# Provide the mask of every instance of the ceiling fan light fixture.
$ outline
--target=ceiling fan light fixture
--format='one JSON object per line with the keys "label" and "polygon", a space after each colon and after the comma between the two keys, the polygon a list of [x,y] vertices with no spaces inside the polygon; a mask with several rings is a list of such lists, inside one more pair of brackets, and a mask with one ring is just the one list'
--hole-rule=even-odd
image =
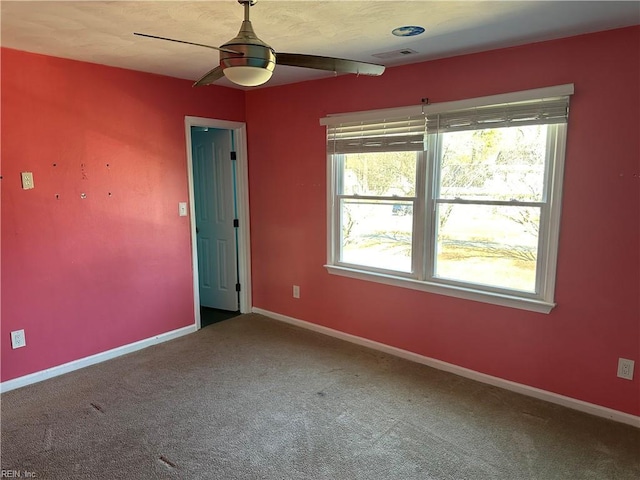
{"label": "ceiling fan light fixture", "polygon": [[237,85],[249,87],[258,86],[267,82],[271,78],[273,71],[265,68],[250,66],[232,66],[230,67],[226,67],[223,72],[226,78]]}
{"label": "ceiling fan light fixture", "polygon": [[220,57],[220,65],[226,78],[235,84],[249,87],[262,85],[271,78],[276,62],[275,54],[271,48],[259,40],[255,40],[256,43],[234,44],[230,42],[224,45],[240,53],[237,54],[221,52]]}

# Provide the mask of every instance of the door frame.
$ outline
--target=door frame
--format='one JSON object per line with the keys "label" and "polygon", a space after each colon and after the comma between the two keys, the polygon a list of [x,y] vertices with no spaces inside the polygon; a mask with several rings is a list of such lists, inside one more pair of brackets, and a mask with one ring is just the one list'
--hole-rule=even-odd
{"label": "door frame", "polygon": [[192,260],[192,268],[194,299],[194,322],[197,329],[201,328],[197,241],[196,228],[194,182],[191,132],[191,127],[206,127],[233,131],[236,156],[236,183],[235,188],[239,228],[237,229],[238,243],[237,253],[238,257],[238,282],[242,286],[239,295],[239,308],[241,313],[250,313],[252,308],[251,283],[250,229],[249,212],[249,193],[246,127],[245,123],[190,116],[185,116],[185,129],[187,156],[187,164]]}

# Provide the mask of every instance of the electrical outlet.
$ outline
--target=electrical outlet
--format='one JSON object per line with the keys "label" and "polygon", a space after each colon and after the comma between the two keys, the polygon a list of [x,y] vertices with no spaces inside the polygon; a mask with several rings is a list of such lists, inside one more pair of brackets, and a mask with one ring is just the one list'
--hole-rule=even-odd
{"label": "electrical outlet", "polygon": [[617,374],[618,377],[626,379],[631,380],[633,379],[634,365],[634,361],[629,359],[619,358]]}
{"label": "electrical outlet", "polygon": [[11,336],[12,348],[15,349],[26,346],[26,339],[24,330],[16,330],[18,331],[13,331],[11,332]]}
{"label": "electrical outlet", "polygon": [[22,188],[25,190],[29,189],[33,189],[34,187],[33,173],[31,172],[23,172],[21,173],[22,183]]}
{"label": "electrical outlet", "polygon": [[293,298],[300,298],[300,287],[297,285],[293,285]]}

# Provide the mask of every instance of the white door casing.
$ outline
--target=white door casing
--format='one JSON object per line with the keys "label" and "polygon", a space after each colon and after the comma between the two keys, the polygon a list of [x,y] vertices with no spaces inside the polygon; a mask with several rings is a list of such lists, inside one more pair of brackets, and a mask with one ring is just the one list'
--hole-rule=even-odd
{"label": "white door casing", "polygon": [[[236,216],[238,220],[237,237],[237,249],[238,281],[241,286],[239,298],[239,309],[241,313],[249,313],[252,307],[251,296],[251,273],[250,250],[249,214],[247,152],[246,145],[246,127],[244,123],[187,116],[185,120],[185,127],[187,154],[188,163],[187,168],[189,188],[191,236],[192,242],[192,263],[194,298],[194,321],[197,327],[200,328],[200,303],[198,247],[197,243],[194,177],[194,164],[191,127],[195,126],[208,127],[213,129],[232,130],[234,135],[236,156],[236,176],[235,180],[236,190]],[[235,294],[235,282],[233,285]]]}

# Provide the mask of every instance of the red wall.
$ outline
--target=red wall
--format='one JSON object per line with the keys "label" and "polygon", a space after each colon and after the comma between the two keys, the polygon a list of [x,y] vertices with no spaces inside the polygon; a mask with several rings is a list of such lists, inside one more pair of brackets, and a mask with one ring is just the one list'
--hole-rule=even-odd
{"label": "red wall", "polygon": [[[632,414],[640,415],[640,240],[639,161],[640,104],[640,28],[635,27],[388,69],[380,78],[349,76],[250,91],[246,94],[250,172],[252,254],[254,306],[346,332],[492,375]],[[556,296],[558,306],[548,315],[507,308],[330,275],[323,267],[326,260],[326,174],[325,131],[318,120],[327,114],[420,104],[421,97],[440,102],[564,84],[575,83],[569,123]],[[634,381],[616,378],[618,356],[637,361]],[[292,284],[301,285],[301,299],[292,299]]]}
{"label": "red wall", "polygon": [[[188,200],[187,168],[184,127],[185,114],[244,122],[244,92],[215,86],[192,90],[188,81],[2,49],[1,135],[2,171],[2,273],[1,380],[5,381],[193,324],[193,293],[191,273],[190,231],[188,217],[178,217],[178,202]],[[10,330],[25,329],[27,348],[10,349]],[[33,171],[35,190],[22,190],[20,173]]]}

